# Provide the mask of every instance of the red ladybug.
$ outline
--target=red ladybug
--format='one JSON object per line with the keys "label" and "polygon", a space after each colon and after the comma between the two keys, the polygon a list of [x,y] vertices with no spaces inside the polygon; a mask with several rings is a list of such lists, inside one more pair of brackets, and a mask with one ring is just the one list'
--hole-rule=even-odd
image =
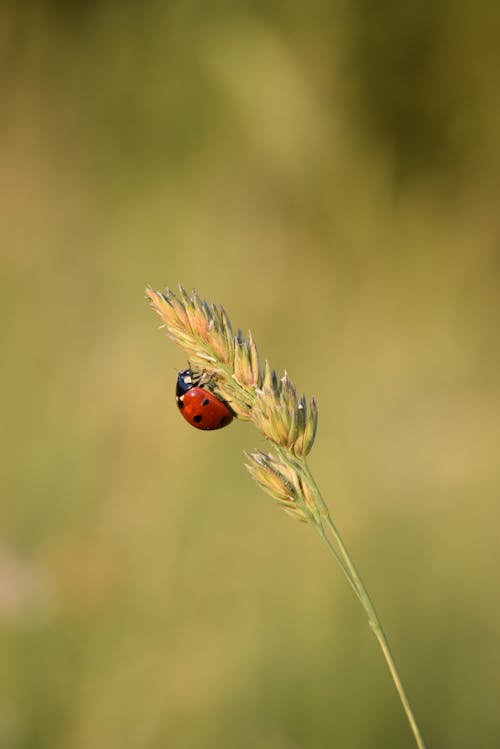
{"label": "red ladybug", "polygon": [[178,374],[176,390],[176,399],[177,405],[182,415],[193,427],[203,430],[215,430],[227,426],[233,419],[233,414],[227,404],[220,400],[212,393],[199,385],[201,376],[195,376],[191,370],[187,369]]}

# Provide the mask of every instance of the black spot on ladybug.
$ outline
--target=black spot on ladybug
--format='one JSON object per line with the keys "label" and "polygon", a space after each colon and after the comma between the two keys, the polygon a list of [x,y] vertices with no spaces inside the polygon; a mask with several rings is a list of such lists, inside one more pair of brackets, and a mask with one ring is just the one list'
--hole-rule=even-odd
{"label": "black spot on ladybug", "polygon": [[202,415],[198,414],[193,417],[193,421],[196,423],[200,423],[202,420]]}
{"label": "black spot on ladybug", "polygon": [[209,404],[210,402],[208,398],[204,398],[201,404],[203,406],[205,406]]}

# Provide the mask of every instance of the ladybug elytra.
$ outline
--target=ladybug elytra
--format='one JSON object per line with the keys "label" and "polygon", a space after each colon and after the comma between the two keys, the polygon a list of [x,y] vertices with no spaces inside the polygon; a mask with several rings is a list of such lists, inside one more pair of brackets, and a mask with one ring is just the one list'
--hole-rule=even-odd
{"label": "ladybug elytra", "polygon": [[193,427],[203,430],[215,430],[227,426],[233,419],[233,414],[228,405],[208,390],[200,385],[201,375],[194,375],[191,369],[181,371],[178,375],[176,390],[176,400],[178,408],[183,416]]}

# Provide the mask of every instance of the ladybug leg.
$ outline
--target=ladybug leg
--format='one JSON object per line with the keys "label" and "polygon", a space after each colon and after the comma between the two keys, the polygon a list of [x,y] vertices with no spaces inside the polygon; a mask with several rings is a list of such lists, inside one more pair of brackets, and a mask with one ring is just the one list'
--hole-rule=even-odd
{"label": "ladybug leg", "polygon": [[200,385],[202,379],[206,371],[205,369],[200,372],[199,370],[193,369],[191,364],[188,359],[188,367],[190,374],[192,387],[196,387]]}
{"label": "ladybug leg", "polygon": [[213,384],[216,379],[216,377],[215,373],[208,374],[206,369],[203,369],[200,375],[200,384],[202,384],[202,386],[208,385],[209,387]]}

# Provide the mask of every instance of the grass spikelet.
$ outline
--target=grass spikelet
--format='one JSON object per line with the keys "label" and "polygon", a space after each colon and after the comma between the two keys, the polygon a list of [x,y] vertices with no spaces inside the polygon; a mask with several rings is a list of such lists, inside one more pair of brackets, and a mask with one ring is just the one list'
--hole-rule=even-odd
{"label": "grass spikelet", "polygon": [[254,385],[254,381],[251,363],[249,353],[249,347],[247,342],[239,336],[235,341],[234,360],[234,378],[240,385],[252,387]]}
{"label": "grass spikelet", "polygon": [[197,369],[214,393],[227,402],[240,420],[253,422],[263,437],[275,447],[271,452],[259,450],[247,453],[246,467],[254,480],[289,516],[308,524],[315,529],[337,562],[364,610],[387,664],[418,749],[426,749],[392,654],[387,637],[363,582],[323,499],[306,461],[315,441],[318,423],[318,407],[315,399],[298,398],[296,388],[286,372],[280,379],[266,359],[261,371],[258,351],[251,332],[246,340],[240,330],[235,335],[226,312],[220,305],[206,303],[194,290],[190,296],[181,285],[178,296],[168,289],[160,293],[148,288],[146,294],[151,306],[160,317],[168,336],[187,353],[192,370]]}

